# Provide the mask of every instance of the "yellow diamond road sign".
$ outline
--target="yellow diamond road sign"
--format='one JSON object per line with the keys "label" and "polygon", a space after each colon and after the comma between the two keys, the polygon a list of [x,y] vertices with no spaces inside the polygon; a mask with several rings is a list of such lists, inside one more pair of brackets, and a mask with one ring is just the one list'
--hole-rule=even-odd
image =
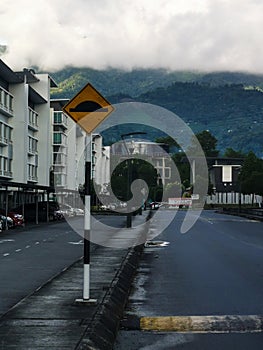
{"label": "yellow diamond road sign", "polygon": [[90,133],[111,113],[114,109],[112,105],[89,83],[63,107],[63,111],[70,117],[88,133]]}

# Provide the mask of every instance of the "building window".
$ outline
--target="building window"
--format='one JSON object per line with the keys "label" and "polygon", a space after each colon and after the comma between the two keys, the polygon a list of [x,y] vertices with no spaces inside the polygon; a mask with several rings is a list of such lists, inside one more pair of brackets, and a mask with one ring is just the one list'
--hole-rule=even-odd
{"label": "building window", "polygon": [[0,156],[0,175],[3,176],[8,177],[12,177],[12,159],[10,159],[6,157],[2,156]]}
{"label": "building window", "polygon": [[28,180],[31,181],[37,181],[37,166],[30,164],[28,164]]}
{"label": "building window", "polygon": [[29,154],[30,153],[37,153],[38,149],[38,140],[29,136],[28,139]]}
{"label": "building window", "polygon": [[59,111],[60,112],[54,112],[53,116],[53,120],[54,124],[62,124],[67,125],[67,117],[63,112]]}
{"label": "building window", "polygon": [[53,135],[53,143],[55,144],[66,145],[66,135],[64,133],[58,132],[54,132]]}

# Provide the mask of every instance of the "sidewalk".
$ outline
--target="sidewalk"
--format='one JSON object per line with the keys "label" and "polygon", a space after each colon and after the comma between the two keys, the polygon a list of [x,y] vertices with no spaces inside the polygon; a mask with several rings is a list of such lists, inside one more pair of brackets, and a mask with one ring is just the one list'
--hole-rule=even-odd
{"label": "sidewalk", "polygon": [[[91,253],[90,292],[90,297],[97,299],[97,303],[93,305],[76,304],[75,299],[83,297],[83,264],[82,259],[76,262],[59,275],[19,303],[0,319],[0,350],[41,350],[45,349],[52,350],[93,349],[110,350],[113,345],[121,316],[126,302],[133,277],[136,270],[143,244],[132,248],[115,249],[99,246]],[[143,234],[148,234],[138,226],[146,221],[148,211],[133,218],[133,228],[129,229],[125,228],[120,230],[112,239],[131,240],[131,237],[139,237]]]}

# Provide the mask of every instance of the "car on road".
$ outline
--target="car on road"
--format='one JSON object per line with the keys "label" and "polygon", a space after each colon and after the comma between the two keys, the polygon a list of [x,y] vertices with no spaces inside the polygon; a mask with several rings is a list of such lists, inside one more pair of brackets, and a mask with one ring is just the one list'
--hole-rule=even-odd
{"label": "car on road", "polygon": [[[23,215],[18,213],[14,211],[8,211],[7,216],[13,220],[13,225],[14,227],[23,226],[24,224],[24,219]],[[6,212],[5,210],[0,208],[0,215],[5,216],[6,216]]]}
{"label": "car on road", "polygon": [[74,212],[76,216],[83,216],[84,214],[84,210],[80,208],[73,208]]}
{"label": "car on road", "polygon": [[154,210],[155,210],[159,209],[161,205],[159,204],[161,203],[155,202],[151,202],[150,204],[150,208]]}
{"label": "car on road", "polygon": [[1,229],[2,230],[10,229],[10,228],[14,227],[14,223],[11,217],[7,216],[7,217],[3,215],[0,215]]}

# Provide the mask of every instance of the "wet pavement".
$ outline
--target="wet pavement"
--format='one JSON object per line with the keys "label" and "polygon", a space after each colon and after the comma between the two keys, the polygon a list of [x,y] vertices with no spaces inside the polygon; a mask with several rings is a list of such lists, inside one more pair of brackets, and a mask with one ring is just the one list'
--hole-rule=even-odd
{"label": "wet pavement", "polygon": [[[116,277],[133,249],[125,247],[120,249],[114,248],[109,248],[97,245],[91,254],[90,291],[90,298],[96,298],[97,304],[79,304],[75,302],[77,298],[82,298],[83,288],[83,261],[80,259],[60,274],[48,282],[38,290],[31,295],[22,300],[5,314],[0,320],[0,350],[14,349],[19,350],[39,350],[47,349],[51,350],[84,349],[89,349],[88,329],[94,326],[96,316],[105,304],[105,297],[111,288],[113,281]],[[145,223],[148,212],[143,212],[143,214],[133,218],[133,228],[129,229],[125,228],[120,230],[112,239],[118,240],[118,235],[123,242],[125,240],[130,241],[144,233],[141,224]]]}

